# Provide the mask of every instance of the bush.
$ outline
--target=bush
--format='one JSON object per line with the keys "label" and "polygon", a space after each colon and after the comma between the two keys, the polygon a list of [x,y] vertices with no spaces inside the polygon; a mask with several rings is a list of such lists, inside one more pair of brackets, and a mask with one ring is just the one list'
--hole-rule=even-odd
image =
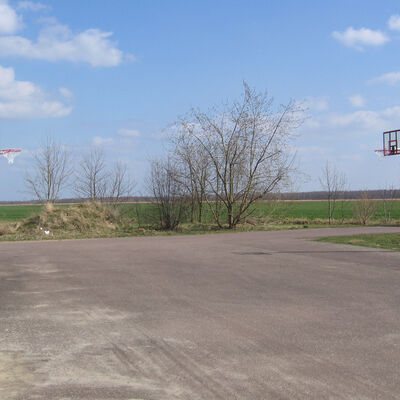
{"label": "bush", "polygon": [[360,200],[354,203],[354,213],[356,218],[361,224],[366,225],[369,220],[373,218],[377,210],[378,202],[370,198],[368,192],[362,192]]}

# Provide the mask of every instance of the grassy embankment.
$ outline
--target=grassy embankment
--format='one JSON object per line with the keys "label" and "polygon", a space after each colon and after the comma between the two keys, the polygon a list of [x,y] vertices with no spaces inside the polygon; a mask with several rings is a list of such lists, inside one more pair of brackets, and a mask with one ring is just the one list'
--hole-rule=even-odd
{"label": "grassy embankment", "polygon": [[[157,230],[157,221],[155,209],[155,205],[143,203],[135,204],[121,204],[110,208],[101,206],[89,205],[57,205],[46,210],[42,205],[24,205],[0,206],[0,240],[12,240],[49,239],[96,237],[134,236],[186,233],[226,232],[228,230],[220,229],[212,222],[211,212],[205,209],[202,222],[189,222],[188,218],[180,227],[177,232],[168,232]],[[245,223],[238,226],[237,231],[284,229],[293,229],[328,226],[327,211],[327,203],[323,201],[291,201],[289,202],[260,202],[255,205],[252,215]],[[354,201],[337,202],[336,211],[331,226],[349,226],[360,225],[354,217]],[[394,202],[391,211],[391,221],[387,220],[382,202],[378,202],[378,206],[374,217],[369,221],[369,225],[400,225],[400,202]],[[51,231],[47,236],[43,231]]]}

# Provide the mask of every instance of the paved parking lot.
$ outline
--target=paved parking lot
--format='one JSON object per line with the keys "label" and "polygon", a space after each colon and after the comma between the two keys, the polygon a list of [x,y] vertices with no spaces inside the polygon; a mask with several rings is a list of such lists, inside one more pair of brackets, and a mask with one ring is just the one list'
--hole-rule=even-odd
{"label": "paved parking lot", "polygon": [[190,400],[203,399],[400,399],[400,253],[310,241],[314,237],[346,233],[400,231],[399,228],[309,230],[165,237],[0,243],[0,399],[83,399],[87,400],[124,399]]}

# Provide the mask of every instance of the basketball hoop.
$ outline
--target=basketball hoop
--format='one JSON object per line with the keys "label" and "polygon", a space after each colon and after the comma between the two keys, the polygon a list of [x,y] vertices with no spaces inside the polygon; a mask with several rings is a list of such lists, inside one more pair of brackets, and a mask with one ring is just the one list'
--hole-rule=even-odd
{"label": "basketball hoop", "polygon": [[13,164],[15,158],[21,151],[21,149],[2,149],[4,150],[0,150],[0,155],[4,156],[8,161],[9,164]]}
{"label": "basketball hoop", "polygon": [[382,154],[383,156],[387,156],[400,155],[400,130],[395,130],[391,131],[383,132],[383,149],[377,150],[374,151],[379,154]]}

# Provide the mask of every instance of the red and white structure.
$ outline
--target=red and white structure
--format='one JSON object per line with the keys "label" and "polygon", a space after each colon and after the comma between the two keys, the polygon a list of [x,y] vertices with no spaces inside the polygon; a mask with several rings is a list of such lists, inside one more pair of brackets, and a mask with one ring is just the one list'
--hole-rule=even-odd
{"label": "red and white structure", "polygon": [[11,164],[14,162],[14,158],[23,150],[20,149],[2,149],[4,150],[0,150],[0,155],[5,156],[3,157],[7,158],[9,164]]}

